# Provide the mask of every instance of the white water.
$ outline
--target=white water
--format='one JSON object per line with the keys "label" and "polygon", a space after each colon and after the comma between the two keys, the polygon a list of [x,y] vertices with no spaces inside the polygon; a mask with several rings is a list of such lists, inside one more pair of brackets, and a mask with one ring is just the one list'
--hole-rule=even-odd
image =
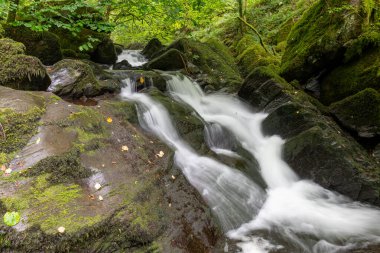
{"label": "white water", "polygon": [[199,155],[181,138],[172,123],[169,114],[163,106],[145,94],[136,93],[134,84],[130,79],[126,80],[127,87],[122,90],[121,97],[138,102],[138,112],[141,125],[151,131],[175,150],[175,162],[193,186],[201,193],[220,221],[223,228],[229,237],[238,241],[238,245],[244,253],[264,253],[283,248],[288,252],[328,253],[343,252],[349,249],[364,246],[370,243],[380,243],[380,210],[360,204],[323,188],[310,181],[300,180],[288,165],[281,159],[281,152],[284,141],[278,136],[265,137],[261,131],[261,123],[266,116],[262,113],[253,113],[248,106],[232,96],[218,94],[205,95],[197,85],[188,79],[172,75],[167,84],[172,97],[191,106],[206,122],[214,124],[207,127],[206,141],[215,151],[235,157],[240,156],[232,151],[229,142],[220,141],[228,134],[232,134],[241,145],[245,149],[257,160],[260,166],[259,172],[267,187],[263,189],[258,178],[251,179],[239,171],[213,159]]}
{"label": "white water", "polygon": [[126,60],[134,67],[141,66],[147,62],[147,60],[142,54],[141,56],[140,50],[123,50],[123,51],[118,57],[117,62],[122,62],[120,61]]}

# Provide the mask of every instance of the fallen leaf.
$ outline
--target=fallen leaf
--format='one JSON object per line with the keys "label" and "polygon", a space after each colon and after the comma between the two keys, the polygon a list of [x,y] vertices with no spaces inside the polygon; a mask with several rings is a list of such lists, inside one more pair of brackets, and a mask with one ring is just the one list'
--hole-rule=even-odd
{"label": "fallen leaf", "polygon": [[5,170],[5,174],[11,174],[12,173],[12,169],[10,168],[9,168]]}
{"label": "fallen leaf", "polygon": [[100,183],[96,183],[94,187],[95,187],[96,190],[98,190],[102,187]]}
{"label": "fallen leaf", "polygon": [[169,203],[169,207],[173,206],[171,205],[173,204]]}
{"label": "fallen leaf", "polygon": [[8,226],[13,226],[17,225],[20,221],[20,217],[21,218],[19,213],[17,212],[6,212],[4,215],[3,219],[5,224]]}
{"label": "fallen leaf", "polygon": [[134,182],[136,186],[138,183],[138,181],[137,181]]}
{"label": "fallen leaf", "polygon": [[128,146],[124,145],[123,147],[122,145],[122,151],[128,151],[129,150]]}
{"label": "fallen leaf", "polygon": [[65,231],[65,227],[61,227],[63,226],[60,227],[57,229],[59,233],[64,233]]}
{"label": "fallen leaf", "polygon": [[95,198],[95,197],[92,193],[90,196],[89,194],[89,198],[92,200],[96,199]]}
{"label": "fallen leaf", "polygon": [[112,164],[117,164],[117,162],[113,161],[112,160]]}
{"label": "fallen leaf", "polygon": [[173,175],[171,176],[174,181],[175,179],[177,178]]}
{"label": "fallen leaf", "polygon": [[144,81],[144,77],[141,76],[139,79],[139,82],[142,84],[144,84],[145,80]]}
{"label": "fallen leaf", "polygon": [[157,154],[155,155],[159,157],[162,158],[164,155],[164,153],[165,152],[161,151]]}
{"label": "fallen leaf", "polygon": [[41,138],[39,138],[36,140],[36,144],[39,144],[41,140]]}
{"label": "fallen leaf", "polygon": [[110,117],[108,117],[107,120],[108,123],[112,123],[113,121],[114,120]]}
{"label": "fallen leaf", "polygon": [[101,196],[98,197],[99,201],[103,201],[103,197]]}
{"label": "fallen leaf", "polygon": [[102,164],[103,169],[105,166],[105,164]]}

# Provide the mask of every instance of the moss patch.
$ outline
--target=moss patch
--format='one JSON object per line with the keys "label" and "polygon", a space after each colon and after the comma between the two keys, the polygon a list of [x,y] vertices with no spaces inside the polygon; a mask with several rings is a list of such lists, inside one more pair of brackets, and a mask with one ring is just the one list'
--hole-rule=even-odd
{"label": "moss patch", "polygon": [[89,177],[92,173],[90,169],[83,167],[80,160],[80,155],[79,151],[75,149],[65,154],[60,156],[53,156],[46,158],[39,162],[31,168],[26,171],[26,176],[35,176],[47,173],[51,173],[49,177],[46,178],[47,181],[53,184],[62,183],[67,183],[75,181],[75,180]]}
{"label": "moss patch", "polygon": [[373,137],[380,134],[380,93],[373,89],[368,88],[354,95],[335,103],[330,106],[331,110],[341,123],[347,127],[358,132],[358,133],[364,137]]}
{"label": "moss patch", "polygon": [[3,161],[5,160],[9,161],[14,155],[18,151],[24,147],[28,142],[32,136],[36,134],[39,124],[40,116],[44,113],[44,109],[35,107],[24,113],[18,113],[8,109],[4,110],[0,109],[0,122],[4,128],[5,138],[0,138],[0,153]]}

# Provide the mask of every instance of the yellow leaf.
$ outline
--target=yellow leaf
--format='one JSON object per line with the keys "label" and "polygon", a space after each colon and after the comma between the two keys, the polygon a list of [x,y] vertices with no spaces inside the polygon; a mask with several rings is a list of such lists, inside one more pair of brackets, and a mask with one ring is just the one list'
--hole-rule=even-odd
{"label": "yellow leaf", "polygon": [[107,120],[108,123],[112,123],[113,121],[114,120],[110,117],[108,117]]}
{"label": "yellow leaf", "polygon": [[123,147],[122,145],[122,151],[128,151],[129,150],[128,146],[124,145]]}
{"label": "yellow leaf", "polygon": [[64,233],[65,231],[65,227],[59,227],[58,230],[59,233]]}
{"label": "yellow leaf", "polygon": [[161,151],[157,154],[156,155],[156,156],[162,158],[164,156],[164,152],[162,151]]}
{"label": "yellow leaf", "polygon": [[144,84],[145,81],[143,77],[142,76],[139,78],[139,82],[142,84]]}

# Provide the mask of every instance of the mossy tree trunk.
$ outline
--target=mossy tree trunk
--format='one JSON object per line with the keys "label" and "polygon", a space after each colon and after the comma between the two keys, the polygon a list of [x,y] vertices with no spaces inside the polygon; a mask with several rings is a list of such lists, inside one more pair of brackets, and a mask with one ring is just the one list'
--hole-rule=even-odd
{"label": "mossy tree trunk", "polygon": [[[237,0],[238,2],[238,6],[239,18],[242,20],[246,21],[246,13],[248,2],[247,0]],[[241,34],[243,34],[245,29],[244,30],[244,25],[242,21],[240,24],[240,30]]]}
{"label": "mossy tree trunk", "polygon": [[7,23],[11,23],[15,21],[18,7],[19,5],[19,0],[11,0],[9,6],[9,10],[7,19]]}

